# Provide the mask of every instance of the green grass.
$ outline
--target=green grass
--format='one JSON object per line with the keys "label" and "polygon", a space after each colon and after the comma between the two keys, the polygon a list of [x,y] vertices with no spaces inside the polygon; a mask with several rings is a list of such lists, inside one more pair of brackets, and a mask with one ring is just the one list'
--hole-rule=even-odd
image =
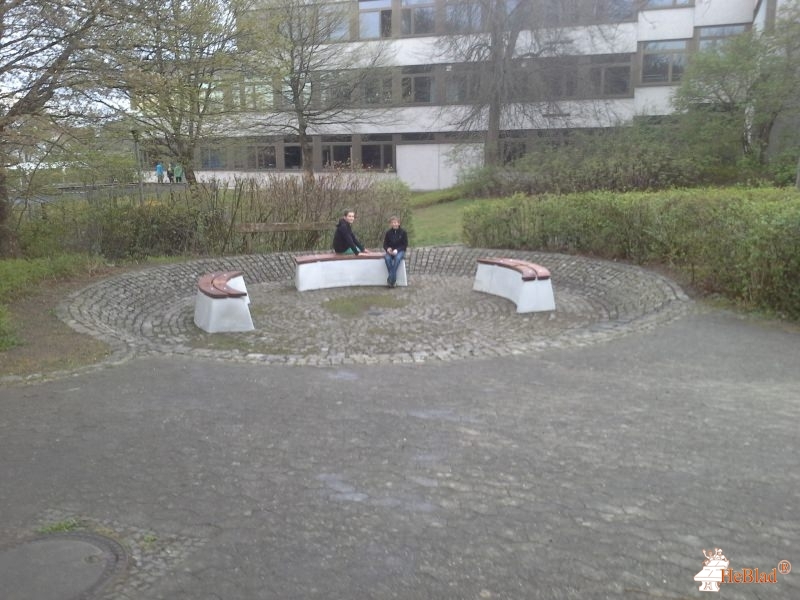
{"label": "green grass", "polygon": [[323,303],[324,308],[333,313],[339,316],[347,318],[352,318],[361,316],[371,309],[376,308],[400,308],[406,305],[408,301],[398,298],[390,293],[370,293],[331,299]]}
{"label": "green grass", "polygon": [[462,212],[465,207],[478,203],[487,201],[480,199],[459,199],[412,209],[413,233],[410,244],[417,247],[456,244],[463,243],[462,234]]}
{"label": "green grass", "polygon": [[70,517],[61,521],[45,525],[37,528],[36,532],[40,534],[67,533],[75,530],[81,527],[82,523],[78,519]]}
{"label": "green grass", "polygon": [[1,352],[15,346],[20,342],[12,325],[11,319],[7,307],[1,304],[0,305],[0,352]]}

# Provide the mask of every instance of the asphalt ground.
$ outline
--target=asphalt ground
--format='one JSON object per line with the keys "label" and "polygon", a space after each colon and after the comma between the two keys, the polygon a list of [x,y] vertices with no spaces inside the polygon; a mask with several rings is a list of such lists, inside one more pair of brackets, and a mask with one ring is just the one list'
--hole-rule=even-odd
{"label": "asphalt ground", "polygon": [[[252,351],[253,340],[239,339],[248,349],[217,347],[184,327],[192,291],[167,267],[147,272],[149,280],[166,273],[182,291],[180,315],[161,321],[130,292],[131,303],[88,301],[125,286],[118,279],[67,299],[62,315],[75,326],[116,344],[111,362],[38,382],[5,381],[0,393],[0,587],[7,598],[236,599],[468,599],[703,598],[694,577],[703,567],[704,551],[721,548],[733,568],[769,572],[784,560],[798,567],[772,584],[723,583],[720,598],[800,598],[800,486],[798,418],[800,414],[800,334],[792,326],[750,318],[692,302],[669,280],[639,268],[581,260],[572,272],[553,267],[557,314],[521,318],[517,323],[535,342],[505,333],[479,343],[515,314],[511,302],[464,290],[448,294],[456,305],[468,304],[455,329],[470,331],[471,352],[446,347],[447,331],[432,326],[435,338],[421,353],[408,349],[365,355],[365,336],[401,335],[397,331],[362,327],[362,320],[397,321],[423,303],[409,302],[349,320],[331,314],[314,329],[362,332],[332,348],[323,344],[268,352]],[[292,282],[278,272],[271,278],[251,276],[253,296],[263,288],[283,295]],[[443,274],[411,264],[420,287],[441,288]],[[319,295],[298,312],[312,315],[332,297]],[[599,272],[613,275],[604,289],[589,274]],[[539,257],[546,266],[568,264],[563,257]],[[167,329],[188,337],[171,344]]]}

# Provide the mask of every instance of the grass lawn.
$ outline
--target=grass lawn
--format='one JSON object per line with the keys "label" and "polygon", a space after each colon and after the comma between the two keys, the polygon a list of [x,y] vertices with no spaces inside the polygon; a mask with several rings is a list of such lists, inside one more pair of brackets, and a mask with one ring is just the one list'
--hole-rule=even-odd
{"label": "grass lawn", "polygon": [[410,240],[411,246],[427,246],[457,244],[462,243],[462,212],[465,207],[486,200],[474,199],[462,199],[454,201],[414,208],[412,212],[413,224],[413,233]]}

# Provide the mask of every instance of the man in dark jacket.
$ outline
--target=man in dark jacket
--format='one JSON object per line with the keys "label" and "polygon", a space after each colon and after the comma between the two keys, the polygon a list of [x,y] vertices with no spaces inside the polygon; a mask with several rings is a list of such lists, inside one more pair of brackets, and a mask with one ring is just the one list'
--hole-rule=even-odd
{"label": "man in dark jacket", "polygon": [[336,253],[357,255],[364,250],[364,246],[358,239],[352,230],[351,226],[355,219],[355,213],[351,210],[347,210],[339,221],[334,234],[333,243],[333,248]]}
{"label": "man in dark jacket", "polygon": [[384,238],[383,247],[385,251],[384,258],[387,266],[388,274],[387,284],[391,287],[395,287],[398,267],[403,261],[408,244],[407,232],[400,227],[400,221],[398,217],[392,216],[389,221],[391,226],[386,232]]}

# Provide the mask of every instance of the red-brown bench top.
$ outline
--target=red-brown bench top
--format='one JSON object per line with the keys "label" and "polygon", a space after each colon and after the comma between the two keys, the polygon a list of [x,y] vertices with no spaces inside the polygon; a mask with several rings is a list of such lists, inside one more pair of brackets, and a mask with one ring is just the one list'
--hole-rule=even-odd
{"label": "red-brown bench top", "polygon": [[478,263],[504,267],[518,271],[521,275],[523,281],[544,280],[550,278],[550,273],[548,269],[537,264],[517,259],[509,258],[477,258]]}
{"label": "red-brown bench top", "polygon": [[247,296],[246,292],[234,288],[229,285],[230,280],[236,277],[243,275],[243,271],[225,271],[223,272],[214,272],[202,275],[198,281],[198,290],[212,298],[237,298]]}
{"label": "red-brown bench top", "polygon": [[367,250],[356,255],[352,254],[344,254],[331,252],[327,253],[307,255],[293,256],[297,265],[310,264],[310,263],[334,261],[346,260],[383,259],[383,253],[371,251]]}

